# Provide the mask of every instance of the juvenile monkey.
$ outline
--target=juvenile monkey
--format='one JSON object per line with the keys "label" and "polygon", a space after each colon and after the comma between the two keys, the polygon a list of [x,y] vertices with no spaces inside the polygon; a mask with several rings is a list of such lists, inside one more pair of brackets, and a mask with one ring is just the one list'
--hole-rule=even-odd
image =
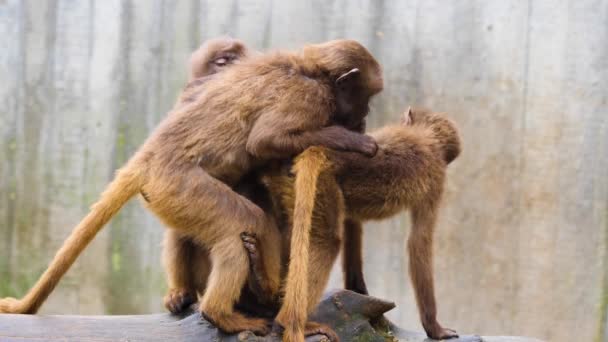
{"label": "juvenile monkey", "polygon": [[[414,287],[422,324],[428,336],[437,339],[456,337],[456,332],[442,327],[437,321],[432,268],[432,248],[433,234],[444,184],[446,168],[461,152],[460,139],[455,125],[443,116],[424,110],[408,110],[401,125],[388,126],[371,133],[379,146],[378,153],[372,158],[364,158],[354,153],[335,151],[320,147],[311,147],[296,158],[293,168],[295,180],[286,169],[266,174],[264,181],[273,197],[276,207],[285,212],[286,221],[281,224],[290,229],[283,244],[291,247],[289,271],[284,291],[285,297],[276,321],[285,328],[284,334],[291,340],[301,340],[301,331],[307,316],[316,305],[328,278],[331,267],[340,247],[343,220],[358,222],[388,218],[406,209],[410,210],[413,225],[408,242],[410,276]],[[351,265],[362,278],[360,262]],[[355,243],[359,250],[354,252],[360,260],[360,241]],[[265,251],[272,247],[260,244],[260,248]],[[357,224],[355,234],[361,228]],[[349,224],[344,229],[353,229]],[[256,279],[265,278],[259,275]]]}
{"label": "juvenile monkey", "polygon": [[210,76],[215,74],[238,61],[257,54],[255,51],[251,51],[242,41],[229,37],[220,37],[205,41],[191,56],[188,65],[188,83],[180,95],[175,107],[193,102],[198,95],[200,95],[201,90],[201,86]]}
{"label": "juvenile monkey", "polygon": [[[231,189],[247,173],[274,158],[288,158],[311,146],[322,145],[333,149],[357,151],[370,156],[375,154],[377,147],[373,139],[337,126],[335,122],[361,121],[367,113],[369,99],[381,90],[383,85],[380,66],[368,51],[356,41],[338,40],[321,44],[309,45],[295,53],[281,52],[247,58],[201,84],[200,95],[191,103],[178,108],[164,119],[137,152],[118,173],[90,212],[74,230],[37,283],[23,299],[4,299],[0,301],[0,312],[19,313],[35,313],[79,254],[95,235],[130,198],[140,193],[145,194],[147,207],[170,228],[207,248],[212,266],[200,307],[202,314],[227,333],[249,330],[259,333],[267,333],[266,320],[246,317],[233,309],[247,278],[249,265],[247,253],[242,247],[240,235],[243,231],[264,236],[268,219],[260,208]],[[272,270],[279,266],[266,265]]]}

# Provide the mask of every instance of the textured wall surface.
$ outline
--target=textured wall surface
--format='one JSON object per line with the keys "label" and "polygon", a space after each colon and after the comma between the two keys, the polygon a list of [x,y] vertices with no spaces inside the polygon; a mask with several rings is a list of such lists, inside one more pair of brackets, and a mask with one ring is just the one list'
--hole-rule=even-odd
{"label": "textured wall surface", "polygon": [[[437,233],[435,270],[441,322],[464,333],[528,335],[552,341],[608,341],[606,308],[608,300],[608,39],[608,0],[541,1],[339,0],[292,1],[106,0],[0,0],[0,204],[0,295],[21,296],[39,275],[62,242],[112,176],[170,108],[185,79],[185,60],[202,40],[225,33],[240,38],[255,48],[292,48],[304,43],[343,37],[354,38],[368,46],[384,66],[386,89],[374,102],[370,119],[372,128],[394,120],[409,104],[422,105],[449,113],[462,129],[465,153],[451,166],[447,193]],[[47,313],[139,313],[160,311],[165,283],[159,260],[162,230],[158,221],[133,200],[91,245],[42,309]],[[410,226],[405,214],[393,220],[366,226],[365,269],[372,294],[397,301],[398,307],[388,315],[405,328],[420,329],[412,290],[408,279],[404,243]],[[340,286],[340,275],[337,269],[331,285]]]}

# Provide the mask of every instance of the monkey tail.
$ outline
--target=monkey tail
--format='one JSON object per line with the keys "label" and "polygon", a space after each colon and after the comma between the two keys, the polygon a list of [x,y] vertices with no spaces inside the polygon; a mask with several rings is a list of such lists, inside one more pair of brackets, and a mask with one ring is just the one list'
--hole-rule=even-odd
{"label": "monkey tail", "polygon": [[9,298],[0,300],[0,312],[28,314],[35,314],[56,286],[60,280],[84,249],[101,229],[122,207],[127,201],[139,192],[141,187],[140,176],[134,169],[127,166],[118,171],[115,178],[102,194],[100,200],[92,206],[91,210],[87,215],[74,229],[57,253],[47,269],[33,287],[21,301]]}
{"label": "monkey tail", "polygon": [[285,286],[283,303],[280,311],[275,320],[284,327],[284,341],[304,341],[304,329],[309,312],[308,301],[308,271],[311,226],[319,175],[329,167],[328,160],[322,147],[311,147],[298,156],[295,162],[294,169],[296,175],[295,184],[295,197],[289,268]]}

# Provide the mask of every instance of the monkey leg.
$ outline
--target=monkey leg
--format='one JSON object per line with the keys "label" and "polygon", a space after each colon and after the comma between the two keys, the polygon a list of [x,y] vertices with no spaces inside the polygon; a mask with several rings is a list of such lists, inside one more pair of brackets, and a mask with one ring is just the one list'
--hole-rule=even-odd
{"label": "monkey leg", "polygon": [[171,229],[166,231],[164,240],[163,251],[163,261],[167,275],[169,290],[164,299],[165,306],[171,313],[180,313],[196,301],[198,297],[204,294],[211,266],[207,249],[189,238],[181,235],[176,231]]}
{"label": "monkey leg", "polygon": [[453,330],[442,327],[437,320],[437,311],[434,291],[433,268],[433,235],[437,217],[437,201],[429,201],[426,203],[420,203],[412,209],[412,229],[408,240],[409,262],[409,271],[411,280],[415,291],[416,299],[423,327],[429,337],[438,340],[458,337],[457,333]]}
{"label": "monkey leg", "polygon": [[342,261],[344,284],[345,289],[353,291],[367,296],[368,292],[364,279],[362,261],[362,238],[363,232],[361,222],[350,219],[346,219],[344,223],[344,234],[342,252]]}
{"label": "monkey leg", "polygon": [[169,229],[165,233],[163,247],[163,262],[165,267],[169,289],[164,298],[164,305],[170,312],[176,314],[182,312],[192,304],[197,301],[197,288],[195,282],[196,272],[208,272],[208,269],[198,270],[193,267],[195,262],[195,255],[197,247],[190,238],[181,235],[173,229]]}
{"label": "monkey leg", "polygon": [[201,302],[200,309],[204,317],[227,333],[234,333],[245,330],[250,330],[256,333],[265,334],[269,332],[266,320],[246,317],[239,313],[233,311],[234,306],[239,298],[240,294],[249,274],[249,264],[245,250],[242,246],[239,236],[232,238],[227,238],[213,246],[210,251],[211,262],[213,266],[210,274],[206,291]]}
{"label": "monkey leg", "polygon": [[[268,332],[267,323],[264,319],[249,318],[233,310],[247,279],[249,272],[249,263],[247,253],[241,242],[240,233],[244,231],[254,232],[260,236],[265,234],[268,222],[263,211],[244,197],[234,192],[230,187],[206,173],[200,167],[183,167],[178,170],[171,170],[171,174],[153,174],[154,184],[143,186],[149,200],[148,206],[166,223],[180,234],[193,239],[196,243],[207,247],[212,266],[207,285],[199,307],[204,316],[222,330],[228,333],[234,333],[247,330],[263,334]],[[177,172],[182,176],[176,179]]]}

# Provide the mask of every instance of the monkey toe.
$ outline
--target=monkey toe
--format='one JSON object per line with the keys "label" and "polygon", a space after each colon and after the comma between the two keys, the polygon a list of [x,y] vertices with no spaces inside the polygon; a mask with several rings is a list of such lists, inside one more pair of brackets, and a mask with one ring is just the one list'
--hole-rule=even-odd
{"label": "monkey toe", "polygon": [[257,247],[258,241],[256,235],[253,233],[242,232],[240,236],[243,243],[243,245],[248,252],[251,258],[256,258],[258,254],[258,250]]}
{"label": "monkey toe", "polygon": [[164,299],[165,306],[170,312],[174,314],[178,314],[185,311],[191,304],[195,303],[197,299],[195,294],[187,290],[181,289],[171,289],[167,294]]}
{"label": "monkey toe", "polygon": [[320,335],[324,335],[327,341],[332,342],[339,342],[340,340],[338,336],[333,329],[326,325],[319,323],[310,321],[306,323],[304,334],[305,336]]}
{"label": "monkey toe", "polygon": [[249,232],[242,232],[241,231],[240,236],[243,242],[251,243],[253,244],[257,244],[257,236],[255,233]]}

